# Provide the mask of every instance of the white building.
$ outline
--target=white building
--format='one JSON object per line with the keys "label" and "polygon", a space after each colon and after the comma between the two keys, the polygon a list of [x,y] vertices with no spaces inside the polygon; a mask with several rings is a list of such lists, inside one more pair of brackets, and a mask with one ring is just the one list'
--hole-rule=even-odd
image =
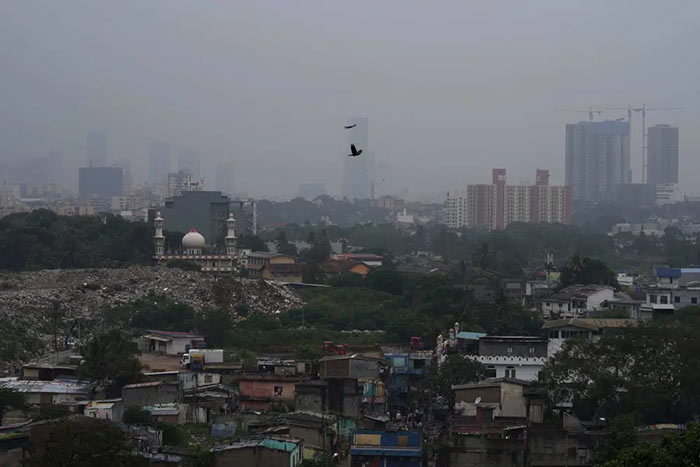
{"label": "white building", "polygon": [[549,338],[547,351],[548,357],[551,357],[562,348],[563,343],[567,340],[573,338],[579,338],[583,337],[594,341],[600,339],[600,334],[608,329],[619,329],[638,325],[639,321],[632,319],[603,319],[581,318],[575,318],[571,319],[566,319],[550,320],[546,321],[542,327],[544,334]]}
{"label": "white building", "polygon": [[544,317],[574,318],[579,317],[585,317],[588,313],[598,311],[603,308],[603,303],[614,299],[614,288],[607,286],[594,284],[586,285],[576,284],[565,288],[549,297],[542,299],[542,310]]}
{"label": "white building", "polygon": [[670,183],[668,184],[658,184],[656,187],[656,205],[659,206],[668,204],[672,204],[684,201],[685,197],[678,184],[676,183]]}
{"label": "white building", "polygon": [[477,355],[468,357],[486,366],[487,378],[515,378],[526,381],[537,381],[539,377],[539,373],[546,364],[547,358],[534,356],[532,357],[512,356],[498,355]]}

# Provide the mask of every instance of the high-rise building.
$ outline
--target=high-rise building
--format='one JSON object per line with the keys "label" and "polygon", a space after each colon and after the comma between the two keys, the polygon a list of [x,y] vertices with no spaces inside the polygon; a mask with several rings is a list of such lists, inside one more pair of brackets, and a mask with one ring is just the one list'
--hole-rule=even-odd
{"label": "high-rise building", "polygon": [[192,176],[194,180],[199,180],[201,177],[201,170],[200,161],[198,155],[194,151],[188,150],[184,150],[179,153],[178,159],[178,171],[188,171]]}
{"label": "high-rise building", "polygon": [[111,199],[112,196],[119,195],[123,192],[124,186],[123,169],[120,167],[84,167],[79,169],[79,197],[84,200],[94,197],[99,198],[107,198]]}
{"label": "high-rise building", "polygon": [[170,231],[188,232],[193,228],[202,234],[211,245],[217,244],[223,245],[227,230],[227,220],[231,211],[231,202],[230,198],[217,191],[185,191],[180,195],[165,199],[161,217],[167,219],[167,226]]}
{"label": "high-rise building", "polygon": [[167,175],[170,171],[170,148],[168,144],[164,142],[155,142],[149,145],[148,164],[148,182],[155,184],[164,184],[167,180]]}
{"label": "high-rise building", "polygon": [[235,185],[234,181],[235,175],[233,162],[229,161],[225,161],[217,164],[216,168],[215,181],[216,189],[224,193],[230,194],[234,192]]}
{"label": "high-rise building", "polygon": [[105,132],[93,130],[88,134],[86,152],[86,163],[87,167],[98,167],[105,166],[107,161],[107,141]]}
{"label": "high-rise building", "polygon": [[177,172],[168,173],[167,179],[168,196],[178,196],[187,191],[200,191],[201,187],[199,182],[193,180],[192,174],[186,170],[181,170]]}
{"label": "high-rise building", "polygon": [[679,165],[679,131],[677,127],[673,127],[665,124],[659,124],[648,128],[647,137],[647,183],[652,184],[665,185],[678,183]]}
{"label": "high-rise building", "polygon": [[514,222],[537,223],[571,223],[571,190],[567,186],[548,186],[548,172],[538,169],[536,179],[538,183],[534,185],[506,185],[506,169],[493,169],[492,185],[468,185],[466,190],[448,193],[445,205],[446,222],[449,228],[501,229]]}
{"label": "high-rise building", "polygon": [[349,199],[368,199],[372,197],[373,176],[374,162],[374,153],[369,149],[368,128],[368,119],[364,117],[357,117],[348,119],[347,124],[356,126],[348,130],[348,140],[346,149],[349,155],[350,149],[350,145],[354,144],[358,149],[363,151],[362,155],[355,157],[349,157],[344,154],[343,182],[343,195]]}
{"label": "high-rise building", "polygon": [[572,187],[573,200],[596,201],[615,198],[617,185],[624,183],[631,183],[630,140],[629,122],[607,121],[601,122],[582,122],[566,125],[566,185]]}

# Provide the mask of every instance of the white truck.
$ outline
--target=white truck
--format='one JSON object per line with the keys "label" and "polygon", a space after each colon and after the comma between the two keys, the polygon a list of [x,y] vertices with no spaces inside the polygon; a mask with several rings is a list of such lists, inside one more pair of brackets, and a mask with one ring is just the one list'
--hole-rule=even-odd
{"label": "white truck", "polygon": [[213,364],[222,364],[224,361],[224,353],[223,349],[190,349],[188,353],[184,353],[181,358],[181,366],[195,370],[202,370]]}

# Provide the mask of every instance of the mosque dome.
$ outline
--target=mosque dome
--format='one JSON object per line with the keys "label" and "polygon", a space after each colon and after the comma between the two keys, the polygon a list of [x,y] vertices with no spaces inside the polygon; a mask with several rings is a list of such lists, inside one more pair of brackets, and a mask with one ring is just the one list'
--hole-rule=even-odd
{"label": "mosque dome", "polygon": [[196,231],[196,229],[193,229],[182,237],[182,247],[185,249],[202,249],[205,245],[205,239],[203,235]]}

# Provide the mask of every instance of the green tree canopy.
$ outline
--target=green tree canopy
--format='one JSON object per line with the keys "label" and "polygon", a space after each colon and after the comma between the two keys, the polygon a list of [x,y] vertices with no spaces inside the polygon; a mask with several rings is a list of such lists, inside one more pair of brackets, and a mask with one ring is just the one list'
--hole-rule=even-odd
{"label": "green tree canopy", "polygon": [[84,417],[72,418],[60,423],[53,428],[46,443],[37,447],[37,453],[29,459],[28,466],[33,467],[47,466],[60,467],[128,467],[149,466],[147,458],[132,454],[124,432],[115,424],[108,421]]}
{"label": "green tree canopy", "polygon": [[80,349],[84,362],[79,368],[79,374],[81,378],[90,380],[105,386],[108,397],[119,397],[121,393],[121,388],[125,385],[139,382],[141,366],[138,356],[139,352],[135,343],[125,334],[116,329],[107,333],[96,336]]}
{"label": "green tree canopy", "polygon": [[660,444],[654,445],[644,443],[619,451],[615,458],[604,464],[603,467],[636,467],[640,466],[651,467],[683,467],[700,465],[700,426],[696,423],[690,423],[684,432],[666,435]]}
{"label": "green tree canopy", "polygon": [[13,409],[20,409],[24,407],[24,395],[11,389],[4,388],[0,388],[0,426],[2,426],[3,419],[4,415],[8,410]]}
{"label": "green tree canopy", "polygon": [[599,260],[587,257],[581,257],[576,254],[571,256],[562,269],[560,280],[562,288],[574,284],[597,284],[606,285],[614,287],[618,286],[615,272],[608,268],[606,264]]}

